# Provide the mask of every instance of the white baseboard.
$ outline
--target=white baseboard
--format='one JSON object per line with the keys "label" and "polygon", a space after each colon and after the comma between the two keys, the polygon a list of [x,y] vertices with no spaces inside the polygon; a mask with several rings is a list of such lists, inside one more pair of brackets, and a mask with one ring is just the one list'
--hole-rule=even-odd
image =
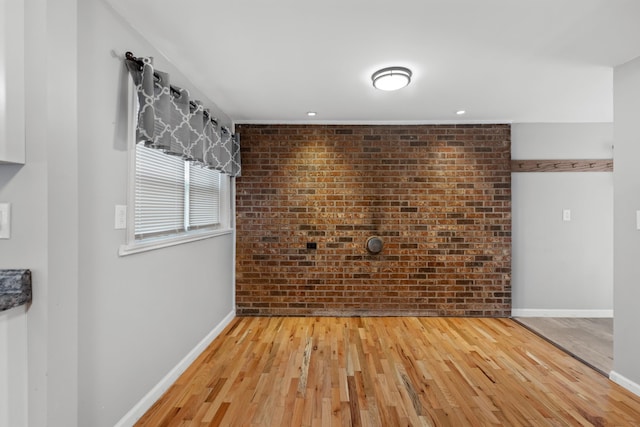
{"label": "white baseboard", "polygon": [[633,381],[614,371],[611,371],[609,377],[612,381],[616,383],[635,394],[640,396],[640,384],[636,383]]}
{"label": "white baseboard", "polygon": [[512,317],[556,317],[560,318],[564,317],[587,318],[613,318],[614,314],[613,310],[603,309],[579,309],[575,310],[569,309],[570,310],[560,309],[512,309]]}
{"label": "white baseboard", "polygon": [[208,334],[156,385],[119,421],[113,427],[132,427],[146,412],[165,392],[208,346],[224,329],[235,317],[235,310],[231,312]]}

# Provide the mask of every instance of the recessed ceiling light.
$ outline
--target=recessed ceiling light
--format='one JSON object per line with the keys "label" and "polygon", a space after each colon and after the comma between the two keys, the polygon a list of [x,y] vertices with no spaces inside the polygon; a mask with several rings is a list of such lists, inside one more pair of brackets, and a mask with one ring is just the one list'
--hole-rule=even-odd
{"label": "recessed ceiling light", "polygon": [[307,112],[307,116],[312,117],[313,117],[317,115],[317,112],[312,111],[308,111],[310,112]]}
{"label": "recessed ceiling light", "polygon": [[457,116],[458,115],[462,115],[466,114],[466,111],[464,110],[460,110],[456,111]]}
{"label": "recessed ceiling light", "polygon": [[376,71],[371,77],[374,87],[381,90],[388,91],[394,91],[403,88],[409,84],[411,80],[412,72],[408,68],[402,67],[388,67]]}

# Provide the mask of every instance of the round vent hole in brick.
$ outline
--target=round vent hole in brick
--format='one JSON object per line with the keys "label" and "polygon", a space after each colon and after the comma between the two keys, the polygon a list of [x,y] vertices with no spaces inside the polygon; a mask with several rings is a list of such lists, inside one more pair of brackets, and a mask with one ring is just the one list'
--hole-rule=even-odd
{"label": "round vent hole in brick", "polygon": [[377,254],[381,252],[383,247],[383,242],[381,238],[376,236],[371,236],[373,237],[369,237],[366,243],[366,247],[369,253],[373,254]]}

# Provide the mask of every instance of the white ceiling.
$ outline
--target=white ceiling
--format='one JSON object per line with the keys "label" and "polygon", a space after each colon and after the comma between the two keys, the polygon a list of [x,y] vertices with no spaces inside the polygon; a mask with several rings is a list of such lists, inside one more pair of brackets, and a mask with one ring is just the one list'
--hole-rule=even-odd
{"label": "white ceiling", "polygon": [[[287,123],[294,122],[349,123],[542,122],[604,122],[613,120],[613,67],[640,56],[640,1],[636,0],[282,0],[107,0],[198,87],[236,122]],[[370,76],[376,69],[392,65],[411,67],[415,76],[409,87],[396,92],[381,92],[372,88]],[[464,117],[455,116],[459,108],[468,111]],[[306,117],[306,111],[318,111],[315,118]]]}

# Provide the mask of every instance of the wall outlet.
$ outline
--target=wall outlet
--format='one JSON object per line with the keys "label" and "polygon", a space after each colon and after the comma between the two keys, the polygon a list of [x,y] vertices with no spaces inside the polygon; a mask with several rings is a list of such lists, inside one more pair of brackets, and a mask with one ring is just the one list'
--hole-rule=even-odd
{"label": "wall outlet", "polygon": [[115,205],[115,229],[126,229],[127,223],[127,206],[125,205]]}
{"label": "wall outlet", "polygon": [[11,231],[11,214],[10,203],[0,203],[0,239],[9,239],[11,236],[10,229]]}

